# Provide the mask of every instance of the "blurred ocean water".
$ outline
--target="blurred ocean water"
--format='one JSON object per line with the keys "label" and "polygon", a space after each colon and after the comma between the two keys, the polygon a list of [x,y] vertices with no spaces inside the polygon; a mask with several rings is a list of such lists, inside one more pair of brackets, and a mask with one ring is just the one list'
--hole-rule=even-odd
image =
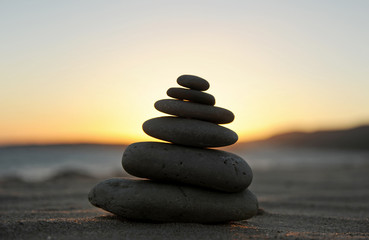
{"label": "blurred ocean water", "polygon": [[282,168],[284,169],[309,168],[313,169],[316,168],[327,168],[336,166],[339,167],[365,167],[369,169],[369,151],[357,150],[347,150],[325,149],[303,148],[288,148],[267,147],[263,148],[251,149],[237,151],[236,153],[245,159],[253,169],[262,170],[266,170]]}
{"label": "blurred ocean water", "polygon": [[10,147],[0,148],[0,178],[14,176],[19,177],[25,180],[37,181],[46,179],[61,171],[77,170],[85,173],[97,176],[106,176],[114,172],[123,172],[121,165],[121,159],[124,150],[124,146],[97,145],[51,145],[47,146],[36,146]]}
{"label": "blurred ocean water", "polygon": [[[9,177],[17,177],[31,181],[37,181],[46,179],[56,174],[61,171],[80,171],[94,176],[101,177],[109,176],[113,173],[125,173],[121,165],[121,158],[124,152],[125,146],[106,145],[49,145],[47,146],[28,146],[6,147],[0,148],[0,178]],[[317,168],[338,166],[345,167],[360,167],[369,168],[369,151],[325,150],[295,148],[282,148],[265,147],[261,148],[226,150],[241,156],[247,161],[254,171],[270,170],[280,168],[286,169],[303,168]]]}

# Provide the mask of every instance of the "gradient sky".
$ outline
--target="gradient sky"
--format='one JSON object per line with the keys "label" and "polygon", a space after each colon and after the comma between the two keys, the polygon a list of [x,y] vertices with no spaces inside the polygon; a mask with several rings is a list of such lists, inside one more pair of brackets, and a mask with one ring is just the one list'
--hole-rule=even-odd
{"label": "gradient sky", "polygon": [[166,89],[177,86],[176,79],[180,74],[195,74],[210,81],[209,93],[213,94],[217,101],[216,105],[233,111],[236,117],[234,122],[226,126],[236,131],[242,141],[266,137],[276,133],[292,130],[310,131],[323,128],[343,128],[369,122],[369,1],[324,1],[320,0],[292,1],[203,1],[161,1],[74,1],[15,1],[0,1],[0,144],[76,142],[84,141],[118,143],[153,139],[143,133],[141,126],[146,119],[164,115],[153,108],[155,101],[166,98]]}

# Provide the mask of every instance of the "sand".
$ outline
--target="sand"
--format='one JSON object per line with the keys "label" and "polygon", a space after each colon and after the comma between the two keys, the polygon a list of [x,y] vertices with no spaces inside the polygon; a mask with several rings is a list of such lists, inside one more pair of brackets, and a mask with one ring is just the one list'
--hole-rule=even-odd
{"label": "sand", "polygon": [[369,166],[354,167],[342,166],[319,169],[307,169],[254,171],[254,180],[250,188],[258,197],[262,210],[259,215],[249,220],[214,225],[173,223],[150,223],[134,222],[120,219],[109,213],[91,206],[87,199],[87,193],[100,179],[91,178],[72,174],[36,183],[28,183],[14,179],[0,180],[0,239],[253,239],[257,238],[298,239],[369,239]]}

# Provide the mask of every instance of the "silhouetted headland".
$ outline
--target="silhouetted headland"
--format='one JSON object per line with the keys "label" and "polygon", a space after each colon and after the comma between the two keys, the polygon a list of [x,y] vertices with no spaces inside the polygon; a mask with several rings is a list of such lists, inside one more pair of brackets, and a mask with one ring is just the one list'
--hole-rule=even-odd
{"label": "silhouetted headland", "polygon": [[335,149],[354,150],[369,150],[369,125],[365,125],[357,127],[348,129],[334,130],[326,130],[311,132],[290,132],[279,134],[263,140],[246,142],[238,144],[238,148],[263,147],[269,146],[276,147],[303,148]]}

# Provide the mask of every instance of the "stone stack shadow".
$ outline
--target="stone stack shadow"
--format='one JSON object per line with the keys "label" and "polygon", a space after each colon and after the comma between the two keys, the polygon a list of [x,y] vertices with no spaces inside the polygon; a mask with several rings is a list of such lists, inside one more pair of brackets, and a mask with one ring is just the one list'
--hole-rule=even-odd
{"label": "stone stack shadow", "polygon": [[229,123],[235,119],[233,113],[226,109],[215,106],[215,97],[205,92],[209,87],[209,83],[200,77],[189,75],[181,75],[176,82],[184,88],[168,88],[167,95],[175,99],[158,100],[155,104],[156,109],[171,116],[154,118],[146,121],[143,125],[144,133],[154,137],[171,143],[155,142],[140,142],[129,145],[123,154],[122,163],[124,169],[130,174],[143,179],[131,179],[117,178],[106,180],[96,185],[89,193],[89,199],[92,204],[124,218],[136,220],[167,222],[187,222],[212,223],[242,220],[250,218],[257,214],[258,204],[257,199],[247,188],[253,179],[252,171],[246,161],[233,153],[208,148],[228,146],[234,144],[238,139],[237,134],[231,130],[219,125]]}

